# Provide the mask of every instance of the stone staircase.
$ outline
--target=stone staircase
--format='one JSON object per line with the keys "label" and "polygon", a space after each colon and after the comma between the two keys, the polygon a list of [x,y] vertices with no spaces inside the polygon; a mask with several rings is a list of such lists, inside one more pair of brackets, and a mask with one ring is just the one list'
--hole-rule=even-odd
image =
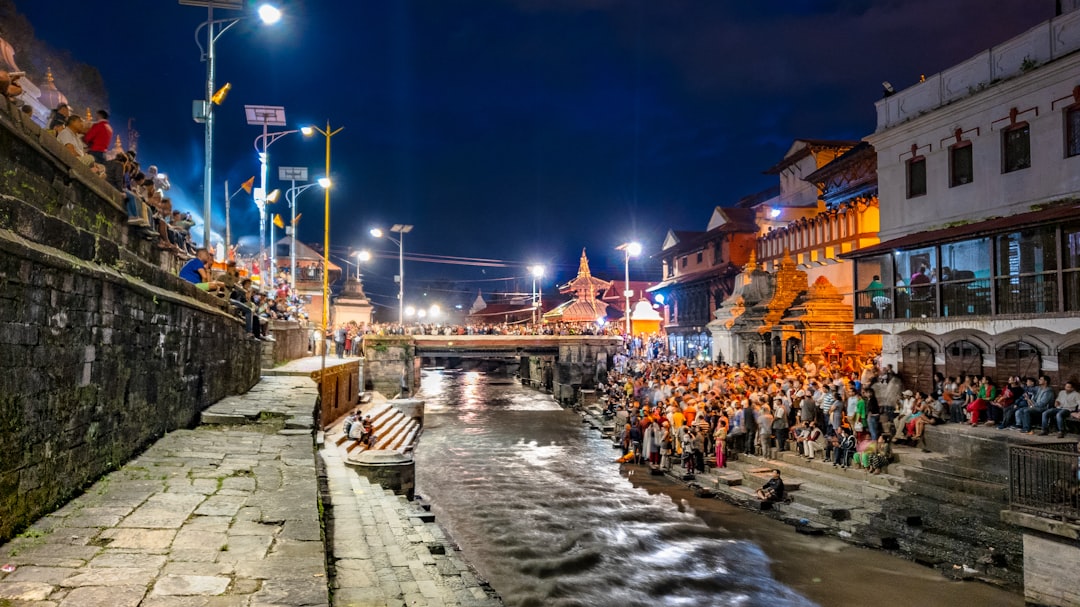
{"label": "stone staircase", "polygon": [[320,452],[326,478],[324,506],[327,513],[327,544],[331,546],[330,557],[334,606],[393,605],[480,607],[500,607],[504,604],[487,582],[478,576],[437,523],[429,505],[393,493],[357,474],[344,463],[344,451],[326,444]]}
{"label": "stone staircase", "polygon": [[[765,510],[804,533],[836,535],[854,543],[894,551],[917,562],[940,569],[948,577],[980,579],[1003,587],[1018,588],[1022,585],[1022,537],[1016,529],[1000,520],[1000,511],[1008,507],[1008,489],[1003,479],[953,464],[941,456],[898,447],[887,473],[872,475],[855,468],[842,469],[822,461],[810,461],[789,450],[772,460],[742,454],[726,468],[697,475],[696,482],[724,499],[755,510]],[[753,494],[768,478],[772,469],[780,469],[788,494],[784,503],[764,504]]]}
{"label": "stone staircase", "polygon": [[[402,454],[411,453],[420,434],[421,424],[416,420],[409,417],[389,402],[385,401],[361,406],[362,416],[371,416],[377,442],[372,449],[379,450],[396,451]],[[368,445],[360,444],[358,440],[348,438],[344,433],[344,417],[333,424],[326,432],[326,439],[349,455],[358,455],[369,449]]]}
{"label": "stone staircase", "polygon": [[[1017,434],[949,425],[926,430],[933,453],[898,445],[886,474],[872,475],[861,469],[835,467],[829,462],[801,458],[791,445],[772,460],[740,454],[723,469],[715,469],[710,458],[707,472],[687,481],[677,463],[670,474],[678,480],[692,483],[703,496],[713,492],[719,498],[782,520],[804,534],[831,534],[853,543],[887,550],[939,570],[948,577],[978,579],[1017,591],[1023,584],[1022,536],[1018,529],[1002,521],[999,513],[1009,507],[1006,448],[1007,443],[1033,440]],[[773,469],[780,469],[788,495],[784,503],[764,504],[754,494],[768,479]],[[583,411],[583,421],[613,440],[616,435],[613,421],[603,418],[595,405]]]}

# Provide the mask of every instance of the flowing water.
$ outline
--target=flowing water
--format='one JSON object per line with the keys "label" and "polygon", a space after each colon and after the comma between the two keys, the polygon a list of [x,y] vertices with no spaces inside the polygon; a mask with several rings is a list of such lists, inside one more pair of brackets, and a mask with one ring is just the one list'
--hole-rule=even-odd
{"label": "flowing water", "polygon": [[446,527],[470,561],[511,606],[782,606],[870,604],[887,595],[891,605],[945,606],[962,601],[980,605],[1023,605],[1022,598],[979,584],[947,582],[935,572],[885,554],[853,547],[835,539],[800,536],[784,525],[715,500],[695,499],[683,486],[612,463],[618,452],[575,414],[562,409],[549,396],[522,387],[511,379],[480,374],[425,371],[419,396],[426,401],[425,428],[417,453],[417,492],[434,502],[439,522]]}

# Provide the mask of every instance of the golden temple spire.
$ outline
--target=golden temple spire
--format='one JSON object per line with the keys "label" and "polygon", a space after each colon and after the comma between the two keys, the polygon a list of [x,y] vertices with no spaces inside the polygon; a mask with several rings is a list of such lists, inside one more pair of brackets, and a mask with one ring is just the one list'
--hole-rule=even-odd
{"label": "golden temple spire", "polygon": [[579,276],[591,276],[591,272],[589,266],[588,260],[586,255],[585,248],[583,248],[582,253],[580,260],[579,267]]}
{"label": "golden temple spire", "polygon": [[54,82],[54,78],[51,69],[51,67],[47,67],[46,82],[46,83],[53,84]]}
{"label": "golden temple spire", "polygon": [[750,250],[749,258],[747,263],[742,270],[747,273],[759,270],[756,257],[756,248]]}

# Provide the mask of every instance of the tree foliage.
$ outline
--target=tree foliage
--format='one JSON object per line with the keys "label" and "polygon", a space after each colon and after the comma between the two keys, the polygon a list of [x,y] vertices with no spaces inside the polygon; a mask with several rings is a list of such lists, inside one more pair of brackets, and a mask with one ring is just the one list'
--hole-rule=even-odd
{"label": "tree foliage", "polygon": [[25,71],[29,79],[40,87],[45,83],[47,69],[51,68],[56,86],[66,96],[73,109],[81,114],[88,106],[94,110],[108,108],[108,96],[103,79],[97,68],[74,58],[68,50],[57,49],[36,37],[33,27],[27,18],[17,10],[14,0],[0,0],[0,36],[14,48],[16,61],[20,70]]}

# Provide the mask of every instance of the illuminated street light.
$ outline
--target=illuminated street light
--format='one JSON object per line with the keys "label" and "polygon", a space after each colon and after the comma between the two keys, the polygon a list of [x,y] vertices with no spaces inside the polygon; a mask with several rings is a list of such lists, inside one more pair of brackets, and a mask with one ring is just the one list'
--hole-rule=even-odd
{"label": "illuminated street light", "polygon": [[538,287],[538,282],[543,276],[545,272],[544,266],[540,265],[535,265],[530,268],[533,279],[533,291],[534,325],[538,325],[542,323],[542,284]]}
{"label": "illuminated street light", "polygon": [[330,189],[332,186],[332,180],[327,177],[322,177],[317,180],[318,185],[325,189]]}
{"label": "illuminated street light", "polygon": [[376,238],[385,238],[399,245],[399,273],[396,280],[399,284],[399,325],[403,326],[404,314],[404,277],[403,254],[403,244],[404,234],[411,232],[414,226],[406,224],[394,224],[388,231],[399,234],[399,238],[397,239],[387,235],[379,228],[372,228],[369,233]]}
{"label": "illuminated street light", "polygon": [[404,310],[404,313],[406,317],[411,317],[415,315],[416,311],[415,307],[411,306],[406,306]]}
{"label": "illuminated street light", "polygon": [[[207,8],[207,20],[196,28],[195,38],[201,53],[201,60],[207,63],[204,100],[195,100],[193,108],[193,119],[204,124],[205,157],[204,164],[203,203],[204,224],[203,246],[210,248],[212,207],[213,159],[213,137],[216,64],[215,48],[217,39],[246,16],[221,19],[214,19],[214,9],[243,10],[243,4],[232,0],[179,0],[179,4],[183,5],[203,7]],[[268,25],[278,22],[282,17],[282,11],[269,4],[265,4],[258,9],[258,13],[263,23]],[[204,27],[206,31],[206,46],[204,47],[199,35]],[[219,95],[218,99],[223,100],[225,95]]]}
{"label": "illuminated street light", "polygon": [[[286,135],[302,132],[298,129],[271,132],[267,129],[271,126],[286,126],[285,110],[282,106],[245,105],[245,113],[248,125],[262,126],[262,134],[255,138],[254,146],[260,163],[260,182],[255,201],[260,213],[260,266],[263,271],[269,270],[271,280],[276,273],[276,249],[274,233],[274,224],[270,222],[270,242],[266,244],[266,223],[274,216],[267,214],[266,205],[276,201],[272,194],[262,198],[259,193],[266,194],[269,161],[268,148],[274,143]],[[268,245],[272,250],[268,260],[265,252]],[[264,5],[260,10],[260,17],[263,10],[270,5]],[[261,267],[265,262],[267,267]]]}
{"label": "illuminated street light", "polygon": [[[344,127],[332,128],[328,120],[325,130],[312,126],[308,132],[317,132],[325,137],[325,176],[317,182],[324,188],[324,237],[322,259],[322,308],[321,331],[322,339],[325,340],[329,310],[329,284],[328,280],[329,272],[330,236],[330,182],[329,175],[331,175],[331,138],[342,131]],[[325,376],[326,358],[326,348],[324,345],[322,352],[320,375],[320,383]]]}
{"label": "illuminated street light", "polygon": [[282,19],[282,11],[274,6],[269,4],[262,4],[259,8],[257,12],[263,23],[267,25],[273,25]]}
{"label": "illuminated street light", "polygon": [[641,254],[642,250],[642,245],[637,242],[630,242],[619,245],[616,249],[624,251],[625,255],[625,288],[624,292],[625,300],[625,328],[627,337],[631,334],[631,321],[630,317],[631,307],[631,297],[633,293],[630,289],[629,282],[629,261],[632,256],[635,257]]}
{"label": "illuminated street light", "polygon": [[371,253],[365,250],[361,250],[353,254],[357,259],[356,272],[356,280],[359,281],[361,277],[360,268],[360,263],[368,261],[371,259]]}

